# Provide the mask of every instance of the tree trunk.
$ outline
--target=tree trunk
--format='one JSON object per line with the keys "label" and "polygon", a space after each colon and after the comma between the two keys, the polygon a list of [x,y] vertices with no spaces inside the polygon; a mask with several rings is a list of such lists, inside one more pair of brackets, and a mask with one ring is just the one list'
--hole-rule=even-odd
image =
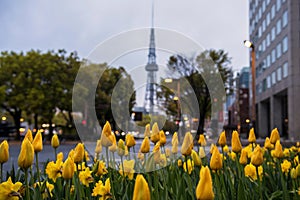
{"label": "tree trunk", "polygon": [[49,135],[48,136],[50,141],[53,135],[53,130],[52,123],[52,119],[49,119]]}

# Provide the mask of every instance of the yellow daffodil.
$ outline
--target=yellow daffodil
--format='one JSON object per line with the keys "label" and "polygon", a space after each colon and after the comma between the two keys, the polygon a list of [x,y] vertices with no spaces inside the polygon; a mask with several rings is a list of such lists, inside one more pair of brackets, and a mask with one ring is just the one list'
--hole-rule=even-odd
{"label": "yellow daffodil", "polygon": [[148,124],[145,126],[144,137],[150,137],[151,136],[150,133],[150,124]]}
{"label": "yellow daffodil", "polygon": [[133,136],[134,135],[128,134],[127,134],[125,138],[125,143],[128,148],[135,146],[136,142]]}
{"label": "yellow daffodil", "polygon": [[275,147],[274,146],[270,141],[269,137],[266,137],[264,145],[264,149],[265,148],[269,150],[271,150]]}
{"label": "yellow daffodil", "polygon": [[223,165],[223,161],[220,153],[218,148],[215,146],[211,157],[210,164],[210,168],[213,170],[219,170],[221,169]]}
{"label": "yellow daffodil", "polygon": [[289,162],[289,161],[285,159],[281,164],[281,168],[282,172],[286,173],[286,175],[289,171],[291,167],[291,162]]}
{"label": "yellow daffodil", "polygon": [[204,152],[204,147],[201,146],[199,149],[199,155],[201,159],[205,157],[206,157],[205,150]]}
{"label": "yellow daffodil", "polygon": [[73,159],[75,163],[79,163],[83,161],[85,152],[84,145],[82,143],[78,143],[75,148],[74,152]]}
{"label": "yellow daffodil", "polygon": [[53,134],[52,138],[51,139],[51,146],[56,149],[57,148],[59,147],[60,143],[59,139],[57,134]]}
{"label": "yellow daffodil", "polygon": [[167,159],[166,154],[161,154],[160,161],[159,165],[162,167],[165,167],[167,164]]}
{"label": "yellow daffodil", "polygon": [[280,140],[277,140],[275,145],[275,149],[274,150],[273,149],[271,153],[273,157],[277,158],[281,158],[283,157],[283,153],[282,146],[280,143]]}
{"label": "yellow daffodil", "polygon": [[36,134],[33,140],[32,144],[34,148],[34,152],[36,153],[42,151],[43,149],[43,143],[41,131],[39,130]]}
{"label": "yellow daffodil", "polygon": [[274,144],[276,143],[276,141],[280,140],[280,136],[277,128],[274,128],[271,133],[270,140],[271,143]]}
{"label": "yellow daffodil", "polygon": [[0,145],[0,163],[2,164],[8,161],[9,157],[9,146],[7,140],[4,140]]}
{"label": "yellow daffodil", "polygon": [[[250,163],[251,164],[247,164],[244,168],[244,170],[245,176],[250,178],[255,181],[256,179],[257,181],[256,167]],[[259,166],[258,169],[258,171],[260,179],[262,178],[263,169],[262,166]]]}
{"label": "yellow daffodil", "polygon": [[288,148],[284,148],[283,153],[284,157],[289,157],[290,155],[290,150]]}
{"label": "yellow daffodil", "polygon": [[64,157],[63,152],[59,152],[57,155],[57,160],[59,160],[63,161]]}
{"label": "yellow daffodil", "polygon": [[[132,180],[135,172],[134,167],[135,161],[133,160],[124,160],[123,163],[123,165],[120,165],[120,169],[119,172],[122,176],[123,174],[129,178],[129,180]],[[122,168],[124,165],[124,171]]]}
{"label": "yellow daffodil", "polygon": [[223,151],[224,153],[228,153],[229,151],[229,149],[228,145],[226,145],[223,147]]}
{"label": "yellow daffodil", "polygon": [[107,121],[104,126],[102,131],[101,138],[100,138],[102,146],[107,147],[111,146],[113,143],[113,139],[110,123]]}
{"label": "yellow daffodil", "polygon": [[247,152],[248,151],[244,148],[243,150],[242,148],[241,155],[239,161],[240,164],[245,165],[248,163]]}
{"label": "yellow daffodil", "polygon": [[218,142],[218,144],[222,147],[224,147],[225,146],[227,142],[226,141],[226,136],[225,131],[222,131],[222,132],[219,137]]}
{"label": "yellow daffodil", "polygon": [[191,173],[194,169],[194,161],[190,159],[188,159],[186,163],[185,161],[183,164],[183,168],[185,172],[188,172],[188,174],[192,174]]}
{"label": "yellow daffodil", "polygon": [[89,183],[93,182],[94,179],[93,178],[91,174],[91,172],[89,168],[90,167],[86,167],[84,171],[80,171],[79,176],[79,180],[80,178],[81,183],[87,187],[89,187]]}
{"label": "yellow daffodil", "polygon": [[125,152],[125,144],[123,140],[121,138],[118,142],[118,147],[117,152],[119,156],[124,156]]}
{"label": "yellow daffodil", "polygon": [[200,134],[199,137],[198,144],[203,147],[206,146],[206,140],[204,135],[202,134]]}
{"label": "yellow daffodil", "polygon": [[11,177],[9,177],[7,181],[0,184],[0,200],[17,200],[22,198],[19,192],[18,192],[22,185],[22,183],[20,182],[16,182],[15,184],[11,181]]}
{"label": "yellow daffodil", "polygon": [[257,167],[258,166],[262,165],[263,161],[264,157],[263,159],[263,154],[262,150],[258,144],[255,148],[251,157],[251,163],[255,166]]}
{"label": "yellow daffodil", "polygon": [[59,158],[56,162],[52,161],[47,164],[46,169],[45,171],[49,178],[50,179],[51,179],[55,182],[58,177],[61,177],[62,169],[63,164],[62,160],[59,160]]}
{"label": "yellow daffodil", "polygon": [[193,147],[193,137],[191,133],[189,132],[188,131],[185,135],[181,149],[181,154],[185,156],[187,156],[191,155],[191,154]]}
{"label": "yellow daffodil", "polygon": [[75,167],[73,158],[69,157],[68,157],[64,163],[62,169],[62,177],[65,179],[72,179],[73,176],[75,171]]}
{"label": "yellow daffodil", "polygon": [[31,143],[28,138],[24,138],[23,143],[22,141],[21,150],[18,159],[18,164],[20,168],[26,169],[30,167],[33,163],[34,157],[34,149]]}
{"label": "yellow daffodil", "polygon": [[24,139],[27,138],[32,144],[33,139],[32,132],[30,129],[28,129],[25,135]]}
{"label": "yellow daffodil", "polygon": [[197,166],[201,166],[201,160],[199,156],[196,151],[192,150],[191,156],[193,161],[195,162],[193,163]]}
{"label": "yellow daffodil", "polygon": [[227,153],[230,158],[234,161],[236,160],[236,153],[232,151]]}
{"label": "yellow daffodil", "polygon": [[255,143],[256,142],[256,138],[254,130],[254,128],[251,128],[249,132],[248,142],[251,143]]}
{"label": "yellow daffodil", "polygon": [[148,153],[150,150],[150,141],[148,137],[146,136],[143,140],[142,145],[141,143],[140,151],[143,153]]}
{"label": "yellow daffodil", "polygon": [[242,150],[242,146],[240,140],[239,135],[237,131],[233,131],[232,136],[232,142],[231,140],[232,150],[233,152],[238,153]]}
{"label": "yellow daffodil", "polygon": [[163,130],[162,129],[159,133],[160,137],[160,138],[159,142],[160,140],[160,145],[163,146],[166,144],[166,138],[165,134]]}
{"label": "yellow daffodil", "polygon": [[159,128],[156,122],[155,122],[152,127],[152,132],[150,138],[150,139],[155,145],[160,139]]}
{"label": "yellow daffodil", "polygon": [[[52,191],[54,189],[54,185],[49,183],[50,182],[46,181],[46,187],[44,191],[40,191],[42,192],[42,195],[43,199],[49,199],[49,198],[48,191],[49,193],[51,198],[53,196]],[[34,184],[35,189],[37,185],[38,186],[41,188],[42,187],[44,183],[42,182],[38,182]]]}
{"label": "yellow daffodil", "polygon": [[105,182],[105,186],[101,180],[98,181],[93,189],[92,197],[93,196],[100,196],[99,200],[103,200],[110,199],[112,196],[110,192],[111,188],[110,181],[108,177]]}
{"label": "yellow daffodil", "polygon": [[214,199],[213,184],[209,168],[206,166],[207,167],[202,167],[200,171],[200,179],[196,188],[196,196],[197,200],[212,200]]}
{"label": "yellow daffodil", "polygon": [[100,176],[104,175],[108,173],[108,170],[107,169],[104,161],[100,160],[101,161],[96,161],[98,162],[97,165],[98,165],[96,174],[99,176]]}
{"label": "yellow daffodil", "polygon": [[139,174],[138,174],[135,182],[133,196],[132,200],[151,200],[150,193],[149,187],[147,182],[144,178],[143,175]]}

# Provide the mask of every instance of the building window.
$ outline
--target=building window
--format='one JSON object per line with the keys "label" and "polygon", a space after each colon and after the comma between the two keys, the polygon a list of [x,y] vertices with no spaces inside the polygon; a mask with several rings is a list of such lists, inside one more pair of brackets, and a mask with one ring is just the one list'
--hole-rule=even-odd
{"label": "building window", "polygon": [[267,54],[266,65],[267,68],[270,67],[271,63],[271,59],[270,54],[268,56]]}
{"label": "building window", "polygon": [[258,13],[258,16],[260,20],[262,16],[262,10],[260,6]]}
{"label": "building window", "polygon": [[261,37],[262,33],[262,28],[263,27],[259,26],[258,33],[258,37]]}
{"label": "building window", "polygon": [[275,5],[274,3],[271,9],[271,18],[272,20],[275,16]]}
{"label": "building window", "polygon": [[274,72],[276,71],[272,72],[272,85],[275,85],[276,83],[276,72]]}
{"label": "building window", "polygon": [[269,5],[270,1],[271,0],[267,0],[267,5]]}
{"label": "building window", "polygon": [[264,79],[262,83],[262,92],[266,91],[267,87],[267,79]]}
{"label": "building window", "polygon": [[274,26],[271,31],[271,41],[273,41],[275,39],[276,31]]}
{"label": "building window", "polygon": [[275,49],[272,50],[271,59],[271,63],[273,64],[276,60],[276,53]]}
{"label": "building window", "polygon": [[262,25],[262,31],[263,33],[266,29],[266,22],[267,21],[263,20]]}
{"label": "building window", "polygon": [[281,31],[281,20],[280,18],[277,22],[276,29],[276,34],[278,35]]}
{"label": "building window", "polygon": [[262,12],[265,12],[266,8],[266,2],[264,0],[262,3]]}
{"label": "building window", "polygon": [[267,86],[266,84],[267,88],[269,88],[271,87],[271,77],[269,75],[267,78],[267,84],[266,82]]}
{"label": "building window", "polygon": [[280,66],[277,70],[277,81],[281,81],[282,77],[282,69]]}
{"label": "building window", "polygon": [[288,48],[288,38],[289,37],[285,36],[282,42],[283,46],[283,53],[287,52]]}
{"label": "building window", "polygon": [[285,27],[288,23],[288,14],[287,10],[285,11],[284,12],[282,18],[282,27]]}
{"label": "building window", "polygon": [[270,23],[270,12],[268,12],[266,16],[266,25],[268,26]]}
{"label": "building window", "polygon": [[268,33],[266,38],[266,42],[267,48],[270,44],[270,33]]}
{"label": "building window", "polygon": [[281,48],[281,43],[279,43],[276,48],[277,54],[277,58],[279,58],[280,57],[282,53]]}
{"label": "building window", "polygon": [[283,64],[283,78],[287,77],[288,75],[288,63],[287,62]]}
{"label": "building window", "polygon": [[281,0],[277,0],[276,7],[277,9],[275,10],[279,11],[281,6]]}
{"label": "building window", "polygon": [[264,52],[266,49],[266,42],[265,38],[262,42],[262,51]]}

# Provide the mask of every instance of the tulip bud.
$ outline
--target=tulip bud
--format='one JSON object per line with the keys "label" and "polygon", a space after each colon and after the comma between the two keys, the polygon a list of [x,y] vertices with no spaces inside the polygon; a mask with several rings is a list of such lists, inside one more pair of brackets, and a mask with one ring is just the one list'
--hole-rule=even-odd
{"label": "tulip bud", "polygon": [[152,125],[152,131],[150,139],[154,144],[160,140],[159,129],[157,123],[154,123],[153,127]]}
{"label": "tulip bud", "polygon": [[8,161],[9,157],[9,146],[7,140],[4,140],[0,145],[0,163],[2,164]]}
{"label": "tulip bud", "polygon": [[129,148],[135,146],[136,143],[134,138],[133,135],[129,134],[127,134],[125,138],[125,142],[127,147]]}
{"label": "tulip bud", "polygon": [[125,145],[123,140],[121,138],[118,142],[118,147],[117,152],[119,156],[124,156],[125,152]]}
{"label": "tulip bud", "polygon": [[178,152],[178,138],[177,133],[176,131],[173,135],[172,140],[171,144],[172,142],[172,148],[171,152],[174,154],[177,154]]}
{"label": "tulip bud", "polygon": [[95,152],[96,154],[100,154],[102,151],[102,149],[101,140],[97,140],[96,147],[95,148]]}
{"label": "tulip bud", "polygon": [[223,164],[221,155],[218,148],[215,146],[211,157],[210,164],[210,168],[213,170],[218,170],[222,168]]}
{"label": "tulip bud", "polygon": [[271,143],[274,144],[275,144],[277,140],[280,140],[280,136],[277,128],[274,128],[271,133],[270,140]]}
{"label": "tulip bud", "polygon": [[150,200],[150,193],[148,184],[144,178],[143,175],[139,174],[138,174],[136,178],[134,189],[133,198],[131,199],[136,200]]}
{"label": "tulip bud", "polygon": [[199,149],[199,155],[201,159],[205,157],[206,157],[206,155],[203,147],[201,146]]}
{"label": "tulip bud", "polygon": [[195,162],[193,163],[197,166],[201,166],[202,162],[201,164],[201,160],[199,156],[196,151],[192,150],[191,156],[193,161]]}
{"label": "tulip bud", "polygon": [[62,177],[65,179],[72,179],[72,178],[74,174],[75,169],[74,160],[70,157],[68,157],[64,163],[62,169]]}
{"label": "tulip bud", "polygon": [[249,132],[248,142],[251,143],[255,143],[256,142],[256,138],[254,130],[254,128],[251,128]]}
{"label": "tulip bud", "polygon": [[114,133],[112,131],[112,137],[111,135],[112,141],[113,141],[111,147],[110,145],[109,149],[111,152],[116,152],[117,150],[116,138]]}
{"label": "tulip bud", "polygon": [[273,152],[273,156],[277,158],[282,158],[283,156],[282,144],[281,146],[280,141],[281,140],[277,140],[275,146],[275,148]]}
{"label": "tulip bud", "polygon": [[224,130],[220,135],[219,137],[218,144],[222,147],[226,145],[226,135]]}
{"label": "tulip bud", "polygon": [[33,163],[34,157],[34,149],[31,143],[28,138],[24,138],[23,143],[22,141],[21,150],[18,159],[18,164],[20,168],[26,169],[30,167]]}
{"label": "tulip bud", "polygon": [[211,176],[209,168],[206,166],[207,167],[202,167],[200,171],[200,179],[196,189],[196,196],[197,200],[213,200],[214,198],[213,185]]}
{"label": "tulip bud", "polygon": [[204,135],[202,134],[201,133],[199,137],[198,144],[201,146],[206,146],[206,140]]}
{"label": "tulip bud", "polygon": [[30,129],[28,129],[25,135],[24,139],[27,138],[32,144],[33,139],[32,132]]}
{"label": "tulip bud", "polygon": [[181,151],[182,155],[187,156],[191,155],[191,154],[193,147],[193,137],[191,133],[189,132],[188,131],[185,135],[181,149]]}
{"label": "tulip bud", "polygon": [[263,154],[262,150],[259,145],[257,145],[254,150],[251,157],[251,163],[255,166],[257,167],[258,166],[262,165],[263,161]]}
{"label": "tulip bud", "polygon": [[52,138],[51,139],[51,145],[55,150],[58,146],[59,148],[60,142],[57,134],[53,134]]}
{"label": "tulip bud", "polygon": [[145,127],[144,137],[147,137],[145,136],[150,137],[150,124],[147,124]]}
{"label": "tulip bud", "polygon": [[42,135],[40,129],[36,134],[33,140],[32,144],[34,148],[35,153],[42,151],[43,147]]}
{"label": "tulip bud", "polygon": [[158,164],[160,161],[161,154],[160,151],[160,144],[161,143],[157,142],[153,149],[153,157],[156,164]]}
{"label": "tulip bud", "polygon": [[57,155],[57,160],[59,160],[63,161],[64,156],[63,153],[64,152],[59,152]]}
{"label": "tulip bud", "polygon": [[101,140],[100,138],[102,146],[107,147],[111,146],[113,143],[113,137],[112,135],[110,123],[107,121],[103,128],[101,136]]}
{"label": "tulip bud", "polygon": [[150,141],[148,137],[146,136],[143,141],[141,145],[140,150],[142,153],[148,153],[150,150]]}
{"label": "tulip bud", "polygon": [[233,131],[232,136],[232,141],[231,143],[232,147],[232,151],[236,153],[238,153],[242,150],[242,146],[240,141],[238,132],[237,131]]}
{"label": "tulip bud", "polygon": [[297,177],[297,172],[295,168],[292,168],[290,174],[292,179],[296,179]]}
{"label": "tulip bud", "polygon": [[247,156],[247,150],[246,149],[242,149],[241,154],[239,161],[240,164],[245,165],[248,163]]}
{"label": "tulip bud", "polygon": [[76,147],[75,148],[74,154],[73,158],[75,163],[79,163],[83,161],[84,157],[85,150],[84,149],[84,145],[82,143],[78,143]]}
{"label": "tulip bud", "polygon": [[274,146],[270,141],[269,137],[266,137],[265,141],[264,146],[266,149],[270,150],[274,148]]}
{"label": "tulip bud", "polygon": [[160,141],[159,139],[161,146],[164,146],[166,143],[166,138],[165,134],[163,130],[162,129],[159,133],[160,137]]}

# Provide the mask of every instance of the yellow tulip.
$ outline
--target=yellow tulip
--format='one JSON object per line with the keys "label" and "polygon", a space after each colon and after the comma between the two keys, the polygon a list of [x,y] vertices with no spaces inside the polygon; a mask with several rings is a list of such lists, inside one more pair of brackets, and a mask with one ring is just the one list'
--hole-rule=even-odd
{"label": "yellow tulip", "polygon": [[171,152],[174,154],[177,154],[178,152],[178,138],[177,133],[176,131],[173,135],[172,140],[172,148]]}
{"label": "yellow tulip", "polygon": [[271,133],[270,140],[271,143],[274,144],[275,144],[277,140],[280,140],[280,136],[277,128],[274,128]]}
{"label": "yellow tulip", "polygon": [[28,138],[24,138],[23,143],[22,141],[21,150],[18,159],[18,164],[20,168],[26,169],[30,167],[33,163],[34,157],[34,149],[31,143]]}
{"label": "yellow tulip", "polygon": [[62,169],[62,177],[65,179],[72,179],[72,178],[74,174],[75,169],[74,160],[70,157],[68,157],[64,163]]}
{"label": "yellow tulip", "polygon": [[181,149],[181,154],[185,156],[187,156],[191,155],[193,147],[193,137],[191,133],[189,132],[188,131],[185,135]]}
{"label": "yellow tulip", "polygon": [[249,132],[248,142],[251,143],[255,143],[256,142],[256,138],[254,130],[254,128],[251,128]]}
{"label": "yellow tulip", "polygon": [[140,150],[142,153],[148,153],[150,150],[150,141],[148,137],[146,136],[143,141],[141,145]]}
{"label": "yellow tulip", "polygon": [[225,146],[227,142],[226,141],[226,135],[224,130],[220,135],[218,140],[218,144],[222,147],[224,147]]}
{"label": "yellow tulip", "polygon": [[205,157],[206,157],[206,155],[203,147],[201,146],[199,149],[199,155],[201,159]]}
{"label": "yellow tulip", "polygon": [[224,153],[228,153],[229,151],[229,149],[228,145],[226,145],[223,147],[223,151]]}
{"label": "yellow tulip", "polygon": [[104,161],[100,160],[99,162],[98,160],[96,164],[97,166],[96,174],[99,176],[101,176],[107,174],[108,172]]}
{"label": "yellow tulip", "polygon": [[108,147],[112,145],[113,143],[113,139],[110,123],[107,121],[104,126],[102,132],[100,140],[101,140],[101,145],[105,147]]}
{"label": "yellow tulip", "polygon": [[125,142],[127,147],[129,148],[135,146],[136,142],[133,136],[134,135],[128,134],[127,134],[125,138]]}
{"label": "yellow tulip", "polygon": [[146,137],[150,137],[150,124],[148,124],[145,126],[144,137],[148,136]]}
{"label": "yellow tulip", "polygon": [[201,166],[201,160],[199,156],[196,151],[192,150],[191,156],[193,161],[195,162],[193,163],[197,166]]}
{"label": "yellow tulip", "polygon": [[143,175],[139,174],[138,174],[136,178],[134,189],[133,196],[132,200],[151,200],[149,187],[147,182],[144,178]]}
{"label": "yellow tulip", "polygon": [[84,149],[84,145],[82,143],[78,143],[76,147],[75,148],[74,152],[73,159],[75,163],[79,163],[83,161],[84,157],[85,150]]}
{"label": "yellow tulip", "polygon": [[160,161],[161,154],[160,151],[160,144],[161,143],[157,142],[154,147],[153,150],[153,157],[156,164],[158,164]]}
{"label": "yellow tulip", "polygon": [[244,149],[242,149],[241,154],[239,161],[240,164],[245,165],[248,163],[247,156],[247,151],[244,147]]}
{"label": "yellow tulip", "polygon": [[150,138],[150,139],[154,144],[158,142],[160,139],[159,129],[157,123],[154,123],[153,127],[152,125],[152,132]]}
{"label": "yellow tulip", "polygon": [[273,152],[272,155],[274,157],[278,158],[282,158],[283,157],[283,153],[282,146],[280,143],[280,140],[277,140],[275,145],[275,149],[271,152]]}
{"label": "yellow tulip", "polygon": [[265,141],[264,146],[266,149],[270,150],[274,148],[274,146],[270,141],[269,137],[266,137]]}
{"label": "yellow tulip", "polygon": [[232,150],[233,152],[238,153],[242,150],[242,146],[240,141],[238,132],[237,131],[233,131],[232,136],[232,142],[231,140]]}
{"label": "yellow tulip", "polygon": [[299,163],[296,167],[297,176],[300,177],[300,165]]}
{"label": "yellow tulip", "polygon": [[217,146],[213,143],[212,142],[210,149],[210,154],[212,154],[214,150],[214,148]]}
{"label": "yellow tulip", "polygon": [[7,140],[4,140],[0,145],[0,163],[2,164],[8,161],[9,157],[9,146]]}
{"label": "yellow tulip", "polygon": [[185,172],[188,172],[188,174],[192,174],[191,173],[194,169],[194,161],[190,159],[188,159],[186,163],[185,161],[183,164],[183,168]]}
{"label": "yellow tulip", "polygon": [[123,140],[121,138],[118,142],[118,147],[117,152],[119,156],[124,156],[125,152],[125,145]]}
{"label": "yellow tulip", "polygon": [[113,143],[109,148],[110,151],[112,152],[116,152],[117,150],[116,138],[114,133],[112,131],[112,139]]}
{"label": "yellow tulip", "polygon": [[63,153],[64,152],[59,152],[57,155],[57,160],[59,160],[63,161],[64,156]]}
{"label": "yellow tulip", "polygon": [[218,170],[222,168],[223,164],[222,158],[218,148],[215,146],[211,157],[210,164],[210,168],[213,170]]}
{"label": "yellow tulip", "polygon": [[27,138],[32,144],[33,139],[32,132],[30,129],[28,129],[25,135],[24,139]]}
{"label": "yellow tulip", "polygon": [[51,139],[51,146],[56,149],[58,146],[59,148],[60,142],[57,134],[53,134],[52,138]]}
{"label": "yellow tulip", "polygon": [[162,129],[159,133],[160,137],[160,141],[159,139],[161,146],[164,146],[166,143],[166,138],[165,134],[163,130]]}
{"label": "yellow tulip", "polygon": [[207,167],[202,167],[200,171],[200,179],[197,186],[196,191],[196,196],[197,200],[212,200],[214,199],[213,184],[209,168],[206,166]]}
{"label": "yellow tulip", "polygon": [[297,172],[295,168],[292,168],[290,174],[290,175],[292,179],[296,179],[297,177]]}
{"label": "yellow tulip", "polygon": [[96,147],[95,148],[95,152],[96,154],[100,154],[102,151],[102,149],[101,140],[97,140]]}
{"label": "yellow tulip", "polygon": [[262,150],[259,145],[257,145],[254,150],[251,157],[251,163],[255,166],[257,167],[258,166],[262,165],[263,161],[263,154]]}
{"label": "yellow tulip", "polygon": [[34,150],[36,153],[42,151],[43,147],[42,135],[40,129],[36,134],[33,140],[32,144],[34,148]]}
{"label": "yellow tulip", "polygon": [[[244,170],[245,176],[251,178],[253,180],[257,180],[256,167],[250,163],[251,164],[247,164],[244,168]],[[262,178],[263,169],[262,166],[259,166],[258,169],[258,171],[260,179]]]}
{"label": "yellow tulip", "polygon": [[199,137],[198,144],[201,146],[206,146],[206,140],[204,135],[202,134],[201,133]]}
{"label": "yellow tulip", "polygon": [[161,154],[160,161],[160,163],[159,163],[161,167],[165,167],[167,164],[167,159],[166,154]]}

